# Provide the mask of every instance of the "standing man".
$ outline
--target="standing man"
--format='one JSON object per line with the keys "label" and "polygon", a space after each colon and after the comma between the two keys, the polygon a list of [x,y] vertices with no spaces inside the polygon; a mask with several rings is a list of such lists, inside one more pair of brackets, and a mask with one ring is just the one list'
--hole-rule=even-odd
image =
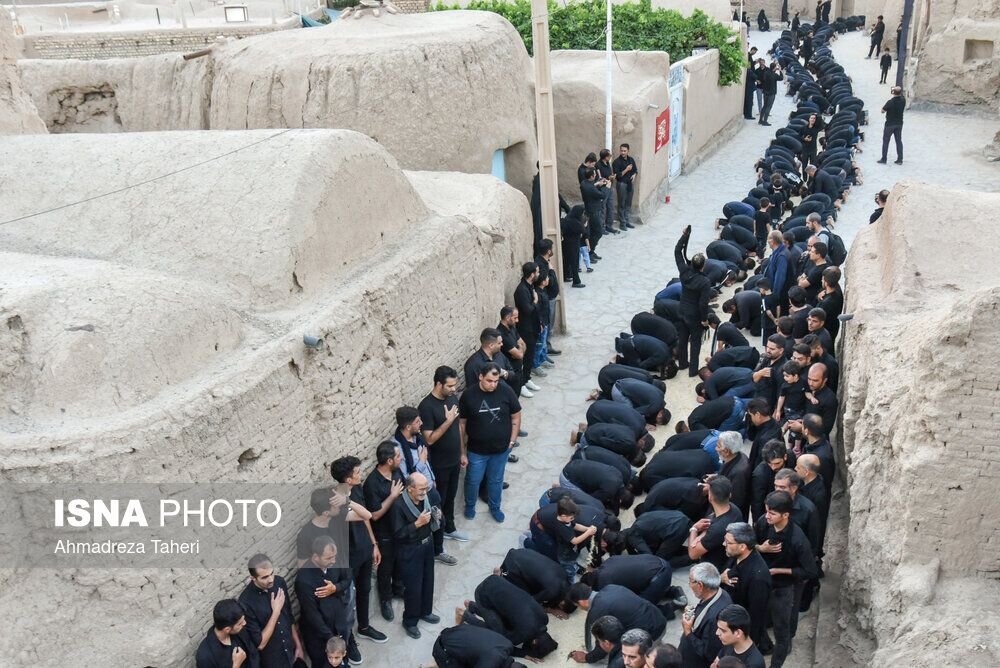
{"label": "standing man", "polygon": [[245,665],[249,668],[257,668],[261,665],[257,648],[246,629],[246,620],[243,608],[235,599],[228,599],[217,602],[213,610],[213,627],[199,645],[196,654],[196,668],[240,668]]}
{"label": "standing man", "polygon": [[708,303],[712,297],[713,291],[710,280],[704,273],[706,257],[701,253],[696,253],[689,263],[685,256],[692,226],[688,225],[684,230],[675,248],[675,258],[682,287],[680,306],[681,319],[677,326],[678,334],[677,359],[679,368],[688,367],[688,374],[691,378],[697,375],[703,334],[708,325]]}
{"label": "standing man", "polygon": [[432,535],[440,521],[440,511],[432,508],[427,495],[430,485],[426,477],[420,473],[414,472],[406,480],[406,489],[391,511],[393,536],[396,542],[404,587],[404,608],[402,624],[406,632],[411,638],[418,639],[422,636],[416,622],[421,621],[430,624],[437,624],[441,619],[433,613],[434,569],[434,552]]}
{"label": "standing man", "polygon": [[885,114],[885,124],[883,134],[881,159],[876,162],[886,165],[889,142],[890,138],[894,138],[897,155],[896,165],[903,164],[903,147],[901,135],[903,124],[903,117],[906,101],[902,94],[902,88],[895,85],[891,90],[892,97],[886,102],[881,111]]}
{"label": "standing man", "polygon": [[394,619],[392,600],[394,594],[402,595],[402,580],[399,573],[389,511],[402,493],[404,488],[403,479],[399,471],[403,457],[398,446],[393,441],[385,441],[376,446],[376,467],[368,476],[363,485],[365,505],[372,514],[371,521],[378,548],[381,554],[381,561],[377,568],[377,584],[381,613],[386,622]]}
{"label": "standing man", "polygon": [[470,538],[456,528],[454,507],[458,489],[461,469],[461,438],[458,420],[459,415],[458,402],[456,397],[457,375],[455,370],[447,366],[440,366],[435,370],[432,391],[417,405],[422,424],[422,435],[429,448],[429,459],[441,498],[443,517],[444,538],[466,543]]}
{"label": "standing man", "polygon": [[580,183],[582,199],[588,218],[587,236],[590,244],[590,257],[592,262],[602,260],[601,256],[596,254],[596,248],[603,234],[605,201],[606,192],[604,187],[608,184],[602,179],[598,181],[596,168],[587,168],[584,173],[584,178]]}
{"label": "standing man", "polygon": [[321,535],[314,540],[309,561],[297,572],[295,586],[301,612],[302,633],[305,649],[313,665],[323,666],[326,659],[326,647],[329,640],[336,636],[343,638],[349,645],[352,631],[349,619],[349,603],[352,580],[350,569],[336,565],[337,551],[333,538],[328,535]]}
{"label": "standing man", "polygon": [[[549,282],[544,291],[549,298],[548,321],[553,326],[556,320],[556,300],[560,292],[559,285],[559,277],[556,271],[551,267],[554,256],[554,242],[550,239],[540,241],[537,245],[536,256],[534,260],[538,266],[541,275],[549,276]],[[547,350],[547,355],[560,355],[561,351],[554,348],[549,340]]]}
{"label": "standing man", "polygon": [[755,641],[750,637],[750,617],[747,611],[742,606],[734,604],[729,606],[722,610],[717,619],[718,628],[717,633],[719,639],[723,646],[718,656],[720,660],[726,657],[735,657],[747,668],[766,668],[766,663],[762,654],[755,645]]}
{"label": "standing man", "polygon": [[679,648],[683,657],[685,667],[696,668],[708,668],[721,650],[722,644],[717,635],[717,619],[722,610],[732,604],[729,594],[720,588],[721,581],[718,569],[709,562],[701,562],[692,566],[689,573],[689,586],[698,601],[696,605],[687,607],[682,617],[682,635]]}
{"label": "standing man", "polygon": [[751,47],[747,55],[748,61],[745,78],[745,90],[743,115],[746,120],[754,120],[752,113],[754,93],[756,89],[756,80],[754,73],[755,55],[758,51],[757,47]]}
{"label": "standing man", "polygon": [[[371,525],[371,513],[367,510],[362,489],[361,462],[357,457],[344,456],[331,463],[330,472],[336,484],[335,491],[349,497],[351,504],[348,516],[349,538],[349,561],[355,588],[355,606],[357,621],[357,635],[378,643],[384,643],[389,639],[382,633],[370,625],[369,609],[373,569],[379,567],[381,557]],[[353,635],[347,650],[350,661],[357,664],[363,660]]]}
{"label": "standing man", "polygon": [[[395,415],[398,427],[391,440],[400,446],[403,456],[400,468],[404,478],[415,472],[421,473],[428,481],[427,497],[431,506],[441,508],[441,497],[436,488],[436,482],[429,460],[428,449],[420,433],[422,423],[417,409],[409,406],[398,408]],[[444,530],[439,524],[433,533],[433,539],[435,560],[448,565],[456,565],[458,559],[444,551]]]}
{"label": "standing man", "polygon": [[[520,374],[515,372],[510,362],[501,351],[504,345],[501,332],[492,328],[485,328],[480,335],[480,348],[467,359],[463,367],[467,387],[476,384],[480,370],[488,363],[494,363],[500,370],[501,380],[513,388],[518,388],[524,381]],[[529,381],[526,385],[530,388],[535,385]]]}
{"label": "standing man", "polygon": [[878,55],[881,49],[881,45],[884,37],[885,27],[886,27],[882,15],[878,15],[876,23],[872,27],[870,42],[870,47],[866,59],[870,59],[873,55]]}
{"label": "standing man", "polygon": [[263,554],[257,554],[250,558],[248,565],[250,582],[240,595],[238,600],[245,613],[247,633],[260,652],[260,668],[292,668],[296,660],[304,660],[305,654],[300,635],[292,613],[287,585],[283,578],[276,575],[270,558]]}
{"label": "standing man", "polygon": [[[513,377],[519,382],[508,382],[516,394],[525,398],[530,398],[535,395],[530,390],[518,381],[523,375],[524,358],[526,346],[517,329],[519,313],[515,307],[504,305],[500,311],[500,320],[497,329],[501,337],[501,352],[510,364],[514,372]],[[467,376],[466,381],[467,385],[474,383],[478,376],[477,372],[471,379]]]}
{"label": "standing man", "polygon": [[638,174],[637,162],[629,155],[630,147],[628,143],[621,143],[618,156],[613,163],[613,167],[618,197],[618,208],[621,230],[631,229],[635,226],[629,222],[632,203],[634,179]]}
{"label": "standing man", "polygon": [[[532,364],[535,358],[536,346],[541,333],[541,319],[539,309],[538,296],[534,288],[534,283],[539,273],[538,265],[533,262],[527,262],[522,265],[522,280],[514,290],[514,300],[518,313],[517,330],[525,344],[525,350],[522,362],[522,382],[533,392],[539,389],[531,382]],[[540,376],[545,376],[544,372],[534,371]],[[472,379],[467,377],[467,387]]]}
{"label": "standing man", "polygon": [[475,505],[480,485],[485,476],[487,482],[490,512],[495,521],[503,522],[505,517],[501,509],[503,477],[508,457],[520,430],[521,408],[516,395],[508,386],[499,383],[499,368],[493,364],[488,364],[480,372],[478,384],[466,389],[459,402],[461,446],[461,465],[467,468],[464,491],[465,501],[465,518],[475,519]]}
{"label": "standing man", "polygon": [[769,608],[772,585],[769,569],[763,558],[756,550],[756,537],[753,529],[749,524],[741,522],[728,525],[725,542],[726,552],[730,559],[721,575],[723,587],[729,592],[734,603],[740,605],[748,611],[750,617],[748,634],[760,647],[769,646],[770,641],[767,635]]}
{"label": "standing man", "polygon": [[783,80],[783,75],[782,71],[776,62],[772,62],[769,67],[762,70],[759,74],[760,85],[763,90],[764,98],[764,106],[760,113],[759,124],[765,126],[769,126],[768,119],[773,106],[777,91],[777,82]]}
{"label": "standing man", "polygon": [[596,165],[596,169],[598,173],[597,178],[606,181],[608,185],[605,189],[604,232],[607,233],[617,234],[628,229],[620,226],[620,230],[613,227],[614,219],[614,202],[617,191],[615,184],[615,175],[611,160],[611,151],[605,147],[599,154],[599,159]]}

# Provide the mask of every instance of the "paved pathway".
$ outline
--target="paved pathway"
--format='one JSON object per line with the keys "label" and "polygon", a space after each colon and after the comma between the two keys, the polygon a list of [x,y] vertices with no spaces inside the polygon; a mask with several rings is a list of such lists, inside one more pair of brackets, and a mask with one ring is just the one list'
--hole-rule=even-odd
{"label": "paved pathway", "polygon": [[[535,398],[524,401],[524,427],[530,432],[519,451],[522,461],[507,468],[511,488],[505,496],[506,523],[498,526],[485,511],[474,521],[459,520],[460,526],[474,538],[469,544],[448,543],[447,548],[461,560],[457,567],[437,566],[436,611],[443,619],[441,627],[422,626],[425,635],[417,642],[405,637],[399,625],[402,603],[396,602],[397,622],[383,623],[373,604],[374,623],[393,638],[389,644],[377,646],[363,641],[361,646],[369,665],[407,667],[429,662],[436,629],[451,624],[455,606],[471,596],[474,588],[517,542],[543,490],[552,484],[570,453],[567,434],[574,424],[583,418],[587,406],[585,397],[596,384],[597,372],[613,353],[614,335],[627,328],[632,314],[651,307],[652,296],[677,272],[671,255],[679,232],[687,224],[693,225],[692,251],[702,248],[716,236],[712,223],[726,201],[741,199],[753,184],[752,166],[791,107],[791,99],[779,94],[773,113],[775,127],[767,128],[748,121],[738,134],[692,173],[681,177],[671,186],[671,202],[641,228],[603,241],[599,252],[607,259],[595,265],[595,272],[585,276],[587,289],[566,291],[569,334],[558,338],[558,347],[564,351],[552,373],[536,381],[544,388]],[[836,55],[854,79],[857,93],[872,111],[873,123],[866,128],[868,140],[860,160],[866,175],[865,184],[854,189],[836,230],[849,244],[857,230],[866,225],[875,192],[903,178],[935,180],[948,186],[1000,190],[1000,168],[982,160],[980,149],[995,132],[997,123],[970,117],[919,112],[907,113],[904,137],[908,158],[903,166],[876,164],[881,136],[880,109],[889,87],[876,84],[879,74],[876,62],[863,60],[868,40],[856,33],[839,39],[835,47]],[[561,646],[543,665],[554,666],[574,665],[565,658],[569,651],[582,646],[582,616],[579,612],[566,621],[553,620],[550,630]],[[692,384],[680,376],[668,384],[668,405],[676,417],[685,417],[694,406]],[[806,619],[800,627],[800,640],[787,665],[791,668],[813,664],[809,639],[816,624]],[[766,51],[778,33],[753,33],[750,40]],[[675,643],[680,633],[679,621],[669,623],[665,639]],[[675,583],[686,585],[686,573],[675,574]],[[662,440],[673,429],[661,428],[658,440]],[[623,515],[626,526],[632,517]]]}

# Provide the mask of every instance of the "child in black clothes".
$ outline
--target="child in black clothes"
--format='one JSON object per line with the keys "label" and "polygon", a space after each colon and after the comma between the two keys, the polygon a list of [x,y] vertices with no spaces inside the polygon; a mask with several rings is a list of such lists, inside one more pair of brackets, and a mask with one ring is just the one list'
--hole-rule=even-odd
{"label": "child in black clothes", "polygon": [[887,75],[892,63],[892,58],[889,47],[886,47],[883,55],[881,56],[880,61],[881,75],[880,84],[884,84],[887,83]]}

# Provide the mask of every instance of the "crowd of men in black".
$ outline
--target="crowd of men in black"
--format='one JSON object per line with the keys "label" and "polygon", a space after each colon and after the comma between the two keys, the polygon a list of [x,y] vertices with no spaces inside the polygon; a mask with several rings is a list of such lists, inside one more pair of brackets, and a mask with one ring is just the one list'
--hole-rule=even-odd
{"label": "crowd of men in black", "polygon": [[[835,350],[843,301],[840,283],[843,245],[829,227],[851,182],[845,175],[864,120],[863,106],[829,50],[830,25],[804,26],[812,40],[803,66],[794,32],[784,31],[772,49],[798,105],[756,166],[758,182],[743,201],[725,204],[719,239],[688,258],[689,225],[673,249],[679,276],[655,297],[652,312],[637,313],[615,343],[617,358],[601,369],[585,422],[571,436],[572,455],[561,471],[558,485],[544,491],[522,539],[479,585],[434,642],[433,657],[440,668],[521,666],[515,659],[540,660],[558,647],[548,632],[549,614],[562,618],[583,610],[585,647],[568,654],[576,662],[635,668],[748,668],[781,667],[791,648],[800,612],[808,608],[823,576],[822,556],[836,463],[829,437],[836,424],[838,368]],[[239,597],[216,604],[211,628],[197,651],[197,668],[258,668],[337,667],[362,663],[357,638],[386,643],[387,636],[372,626],[368,610],[374,570],[382,618],[394,620],[393,597],[403,597],[402,627],[411,638],[421,637],[420,624],[440,624],[432,609],[436,563],[457,563],[444,549],[445,540],[469,540],[455,525],[455,503],[464,469],[464,517],[475,519],[478,501],[485,501],[494,522],[501,522],[505,470],[522,438],[520,392],[530,379],[545,327],[552,317],[549,286],[559,285],[550,242],[541,240],[496,328],[487,328],[461,373],[466,387],[459,397],[460,372],[444,365],[435,371],[431,391],[416,405],[396,410],[397,431],[375,448],[375,468],[364,478],[358,457],[340,457],[329,466],[333,484],[312,491],[314,518],[298,533],[295,589],[301,615],[295,623],[287,584],[266,554],[248,560],[250,580]],[[697,377],[697,406],[653,456],[653,430],[672,421],[665,403],[665,384],[682,369]],[[341,561],[329,527],[336,517],[349,522],[350,560]],[[681,639],[678,647],[657,641],[680,609]],[[687,566],[693,601],[672,584],[673,570]],[[721,308],[725,321],[713,309],[723,286],[743,285]],[[619,515],[640,497],[631,526],[623,527]],[[825,146],[823,153],[811,153],[802,138],[810,135]],[[704,336],[710,335],[708,355],[701,357]],[[584,182],[597,180],[586,166]]]}

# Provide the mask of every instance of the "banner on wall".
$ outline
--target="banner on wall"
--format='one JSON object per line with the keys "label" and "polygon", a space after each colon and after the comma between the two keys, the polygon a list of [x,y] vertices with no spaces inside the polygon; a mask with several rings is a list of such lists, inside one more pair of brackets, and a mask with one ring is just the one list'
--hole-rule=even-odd
{"label": "banner on wall", "polygon": [[668,82],[670,98],[669,111],[670,118],[669,129],[669,177],[674,178],[681,173],[683,161],[683,118],[684,74],[683,65],[678,63],[671,66],[668,78]]}
{"label": "banner on wall", "polygon": [[655,134],[654,153],[658,153],[663,148],[668,145],[670,136],[670,108],[668,107],[657,117],[655,127]]}

